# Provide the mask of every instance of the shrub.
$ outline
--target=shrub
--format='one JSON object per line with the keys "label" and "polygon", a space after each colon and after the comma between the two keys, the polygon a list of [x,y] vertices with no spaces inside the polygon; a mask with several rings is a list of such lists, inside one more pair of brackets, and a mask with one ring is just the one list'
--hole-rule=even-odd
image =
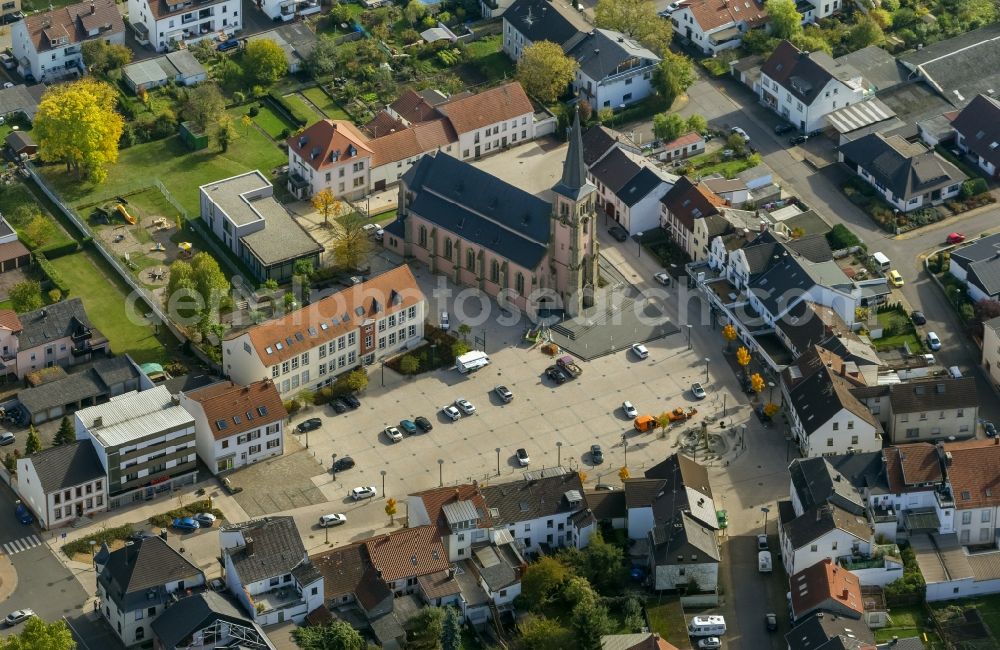
{"label": "shrub", "polygon": [[69,287],[44,254],[40,252],[35,252],[35,259],[40,269],[43,273],[53,285],[53,286],[61,291],[63,295],[69,295]]}
{"label": "shrub", "polygon": [[192,502],[185,506],[171,510],[163,514],[155,515],[149,519],[149,523],[154,526],[164,528],[169,526],[175,518],[188,517],[203,512],[208,512],[214,515],[218,518],[223,518],[223,513],[219,510],[212,507],[212,501],[207,499]]}
{"label": "shrub", "polygon": [[239,105],[243,104],[246,100],[246,97],[244,93],[239,91],[235,91],[232,95],[232,99],[234,104]]}
{"label": "shrub", "polygon": [[90,541],[95,541],[95,547],[99,547],[103,544],[125,539],[135,531],[131,524],[124,524],[124,525],[112,528],[103,529],[93,534],[66,544],[62,548],[63,553],[68,557],[78,554],[90,552]]}
{"label": "shrub", "polygon": [[861,242],[858,237],[842,224],[836,224],[826,235],[827,240],[832,249],[836,250],[849,248],[859,245]]}
{"label": "shrub", "polygon": [[257,116],[258,115],[260,110],[259,106],[255,104],[250,107],[247,114],[252,118]]}
{"label": "shrub", "polygon": [[982,178],[974,178],[965,181],[962,183],[960,195],[964,200],[986,192],[988,189],[986,181]]}
{"label": "shrub", "polygon": [[42,254],[49,260],[56,259],[63,256],[73,254],[79,250],[79,245],[74,241],[69,243],[52,245],[40,248],[37,252]]}

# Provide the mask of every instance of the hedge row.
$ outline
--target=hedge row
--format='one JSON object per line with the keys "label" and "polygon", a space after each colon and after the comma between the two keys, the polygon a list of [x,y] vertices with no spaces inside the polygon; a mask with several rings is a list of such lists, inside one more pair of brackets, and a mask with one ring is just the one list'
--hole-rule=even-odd
{"label": "hedge row", "polygon": [[90,553],[90,541],[94,540],[96,549],[99,549],[102,544],[110,543],[116,540],[126,540],[134,531],[132,524],[126,524],[116,527],[103,529],[93,534],[66,544],[61,548],[66,556],[71,558],[75,555],[81,553]]}
{"label": "hedge row", "polygon": [[284,100],[284,98],[272,90],[265,96],[261,98],[268,102],[271,108],[283,114],[288,119],[299,127],[305,127],[309,122],[308,118],[300,114],[294,107]]}
{"label": "hedge row", "polygon": [[46,247],[41,248],[36,251],[36,255],[39,254],[43,255],[47,260],[51,260],[75,253],[80,249],[80,245],[75,241],[67,243],[51,245]]}
{"label": "hedge row", "polygon": [[44,253],[38,250],[35,254],[35,259],[39,267],[55,288],[59,289],[64,297],[69,295],[70,288],[61,277]]}

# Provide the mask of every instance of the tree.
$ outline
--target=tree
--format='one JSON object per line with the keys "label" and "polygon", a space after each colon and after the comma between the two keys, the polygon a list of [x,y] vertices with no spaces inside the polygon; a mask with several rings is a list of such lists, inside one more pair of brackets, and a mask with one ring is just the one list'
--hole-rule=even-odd
{"label": "tree", "polygon": [[118,44],[111,44],[103,40],[98,39],[85,42],[82,47],[82,54],[84,63],[93,73],[102,74],[112,70],[120,68],[132,61],[132,52],[128,47]]}
{"label": "tree", "polygon": [[467,342],[460,340],[453,342],[451,347],[452,357],[458,357],[465,354],[471,350]]}
{"label": "tree", "polygon": [[468,335],[471,333],[471,327],[466,323],[461,323],[457,329],[458,333],[461,335],[463,340],[467,340]]}
{"label": "tree", "polygon": [[225,109],[225,100],[218,86],[213,83],[203,83],[187,92],[186,100],[183,102],[181,111],[185,120],[193,123],[199,131],[204,132],[213,123],[217,122],[224,113]]}
{"label": "tree", "polygon": [[792,40],[802,35],[802,24],[803,16],[797,10],[794,0],[766,0],[765,5],[766,10],[771,20],[771,35],[778,39]]}
{"label": "tree", "polygon": [[675,113],[662,113],[654,116],[653,121],[653,132],[655,137],[665,142],[670,142],[681,136],[687,130],[687,122],[679,115]]}
{"label": "tree", "polygon": [[33,425],[30,425],[28,434],[25,445],[25,455],[30,456],[36,453],[42,449],[42,444],[37,431]]}
{"label": "tree", "polygon": [[329,219],[330,215],[339,216],[342,209],[342,204],[333,194],[329,188],[325,188],[312,196],[311,201],[312,207],[322,214],[324,219],[324,227],[329,227]]}
{"label": "tree", "polygon": [[394,524],[394,517],[397,512],[397,501],[393,498],[388,498],[385,505],[384,509],[386,513],[390,518],[390,525]]}
{"label": "tree", "polygon": [[293,639],[301,650],[366,650],[368,644],[358,631],[345,621],[341,620],[336,620],[331,623],[319,626],[297,627],[293,630]]}
{"label": "tree", "polygon": [[564,650],[573,647],[574,643],[572,631],[563,626],[556,620],[540,615],[530,615],[517,626],[520,634],[519,647],[523,650]]}
{"label": "tree", "polygon": [[[306,62],[306,68],[310,75],[315,78],[332,76],[338,68],[337,47],[335,39],[329,35],[323,34],[317,40],[313,50],[308,56]],[[332,11],[336,11],[340,6],[346,9],[347,5],[335,4]]]}
{"label": "tree", "polygon": [[737,362],[744,370],[751,360],[751,355],[749,351],[746,347],[741,346],[737,351],[736,356]]}
{"label": "tree", "polygon": [[627,632],[635,633],[640,631],[645,624],[642,612],[642,606],[637,597],[628,597],[625,602],[622,608],[624,623]]}
{"label": "tree", "polygon": [[860,245],[861,241],[855,234],[842,224],[837,224],[826,234],[826,238],[831,248],[835,250],[845,249]]}
{"label": "tree", "polygon": [[726,325],[722,329],[722,335],[726,343],[726,347],[727,351],[729,350],[731,345],[738,337],[738,333],[735,327],[731,323]]}
{"label": "tree", "polygon": [[245,74],[252,84],[269,86],[285,75],[288,69],[285,53],[280,46],[271,39],[261,38],[248,43],[244,52],[243,66]]}
{"label": "tree", "polygon": [[54,85],[47,89],[37,109],[32,133],[39,147],[39,155],[44,162],[61,162],[78,178],[88,178],[95,183],[102,183],[107,177],[106,166],[118,160],[118,144],[124,128],[124,119],[115,109],[117,98],[115,90],[108,84],[87,76],[70,83]]}
{"label": "tree", "polygon": [[663,95],[668,106],[672,104],[676,98],[684,93],[697,79],[696,73],[691,60],[687,56],[675,53],[669,50],[663,50],[662,59],[656,71],[656,80],[660,91]]}
{"label": "tree", "polygon": [[764,415],[768,417],[773,417],[780,409],[780,405],[770,402],[764,406],[763,411]]}
{"label": "tree", "polygon": [[618,472],[619,477],[623,482],[630,477],[630,473],[627,467],[623,466]]}
{"label": "tree", "polygon": [[[586,578],[579,575],[573,575],[565,583],[562,590],[562,600],[574,607],[580,603],[586,601],[596,601],[598,596],[590,582]],[[572,554],[581,557],[582,553]]]}
{"label": "tree", "polygon": [[665,432],[666,428],[670,425],[671,421],[669,412],[665,411],[656,416],[656,424],[661,430],[661,432]]}
{"label": "tree", "polygon": [[42,246],[50,240],[56,234],[56,228],[52,221],[48,219],[41,214],[36,214],[23,228],[23,233],[29,244],[33,248],[37,248]]}
{"label": "tree", "polygon": [[960,25],[964,26],[963,31],[981,26],[996,21],[998,12],[996,4],[991,0],[958,0],[955,4],[954,14]]}
{"label": "tree", "polygon": [[40,308],[44,305],[41,293],[41,289],[40,285],[37,281],[29,280],[25,280],[15,284],[9,291],[9,295],[14,311],[18,313],[22,313],[35,310]]}
{"label": "tree", "polygon": [[232,123],[232,120],[227,117],[219,121],[216,128],[215,137],[219,145],[220,150],[224,153],[227,152],[230,144],[238,135]]}
{"label": "tree", "polygon": [[847,47],[852,51],[873,45],[881,44],[885,39],[885,35],[882,28],[872,16],[861,16],[848,33],[846,41]]}
{"label": "tree", "polygon": [[76,440],[74,425],[67,416],[64,416],[61,421],[59,428],[53,440],[53,445],[57,446],[65,444],[73,444]]}
{"label": "tree", "polygon": [[405,648],[416,650],[435,650],[439,647],[443,630],[444,612],[441,607],[425,607],[407,621],[408,639]]}
{"label": "tree", "polygon": [[549,41],[538,41],[525,48],[517,66],[516,77],[523,85],[528,95],[533,96],[543,103],[552,103],[564,93],[573,79],[578,63],[564,53],[561,47]]}
{"label": "tree", "polygon": [[423,19],[426,14],[427,10],[426,6],[418,0],[410,0],[403,12],[405,19],[412,25],[416,25]]}
{"label": "tree", "polygon": [[740,156],[744,153],[746,146],[746,142],[740,134],[736,133],[731,133],[726,140],[727,147]]}
{"label": "tree", "polygon": [[564,584],[571,574],[568,568],[561,560],[551,556],[544,556],[526,568],[522,577],[521,596],[525,603],[525,609],[537,611],[551,602],[561,594]]}
{"label": "tree", "polygon": [[705,133],[708,128],[708,124],[706,118],[699,114],[693,114],[688,118],[687,127],[689,131],[701,134]]}
{"label": "tree", "polygon": [[349,268],[358,268],[366,258],[371,249],[371,242],[364,228],[366,221],[361,215],[355,212],[350,212],[335,218],[338,229],[332,245],[333,254],[337,262],[342,266]]}
{"label": "tree", "polygon": [[585,99],[580,98],[577,103],[577,107],[580,117],[581,123],[585,124],[589,122],[593,115],[593,109],[590,103]]}
{"label": "tree", "polygon": [[613,626],[607,608],[595,600],[583,600],[572,609],[571,624],[576,636],[577,643],[575,647],[584,650],[598,650],[601,646],[600,638],[610,633]]}
{"label": "tree", "polygon": [[453,606],[447,606],[445,612],[441,642],[442,650],[462,650],[461,627],[461,618],[458,609]]}
{"label": "tree", "polygon": [[577,563],[575,567],[579,575],[587,580],[598,593],[608,593],[616,590],[622,584],[624,563],[624,554],[622,548],[604,540],[602,535],[598,532],[593,535],[588,546],[579,554]]}
{"label": "tree", "polygon": [[402,357],[400,361],[400,372],[405,375],[411,375],[416,374],[419,369],[419,361],[413,354],[407,354]]}
{"label": "tree", "polygon": [[1000,301],[993,299],[984,299],[977,301],[974,305],[975,318],[980,321],[986,321],[996,317],[1000,316]]}
{"label": "tree", "polygon": [[58,620],[52,623],[48,623],[37,617],[33,617],[26,622],[21,632],[17,635],[12,635],[0,640],[0,650],[76,650],[77,645],[69,629],[63,620]]}
{"label": "tree", "polygon": [[352,371],[345,376],[345,384],[348,389],[353,392],[362,392],[367,388],[368,382],[368,375],[363,369],[359,368]]}
{"label": "tree", "polygon": [[758,373],[754,373],[750,378],[750,385],[751,389],[754,393],[758,393],[762,392],[766,385],[764,378]]}
{"label": "tree", "polygon": [[596,27],[622,32],[640,41],[646,46],[659,52],[666,50],[666,44],[669,40],[668,23],[659,17],[651,0],[598,0],[594,10]]}
{"label": "tree", "polygon": [[204,300],[207,309],[223,305],[229,300],[230,284],[221,270],[218,263],[212,255],[203,251],[195,255],[191,261],[191,275],[195,288]]}

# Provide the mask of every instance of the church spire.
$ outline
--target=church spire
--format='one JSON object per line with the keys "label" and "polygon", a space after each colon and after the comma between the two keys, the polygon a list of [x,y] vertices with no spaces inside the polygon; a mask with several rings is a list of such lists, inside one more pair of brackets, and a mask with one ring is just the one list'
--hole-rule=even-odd
{"label": "church spire", "polygon": [[587,181],[587,169],[585,164],[579,110],[578,106],[575,111],[574,120],[570,132],[568,149],[560,182],[553,189],[554,191],[576,201],[594,187]]}

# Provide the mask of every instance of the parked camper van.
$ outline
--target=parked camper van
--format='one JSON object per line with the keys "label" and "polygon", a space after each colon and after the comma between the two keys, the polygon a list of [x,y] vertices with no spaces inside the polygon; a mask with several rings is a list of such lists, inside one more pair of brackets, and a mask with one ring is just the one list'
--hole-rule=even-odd
{"label": "parked camper van", "polygon": [[723,616],[717,615],[710,615],[708,616],[695,616],[690,623],[688,627],[689,636],[723,636],[726,632],[726,624]]}

